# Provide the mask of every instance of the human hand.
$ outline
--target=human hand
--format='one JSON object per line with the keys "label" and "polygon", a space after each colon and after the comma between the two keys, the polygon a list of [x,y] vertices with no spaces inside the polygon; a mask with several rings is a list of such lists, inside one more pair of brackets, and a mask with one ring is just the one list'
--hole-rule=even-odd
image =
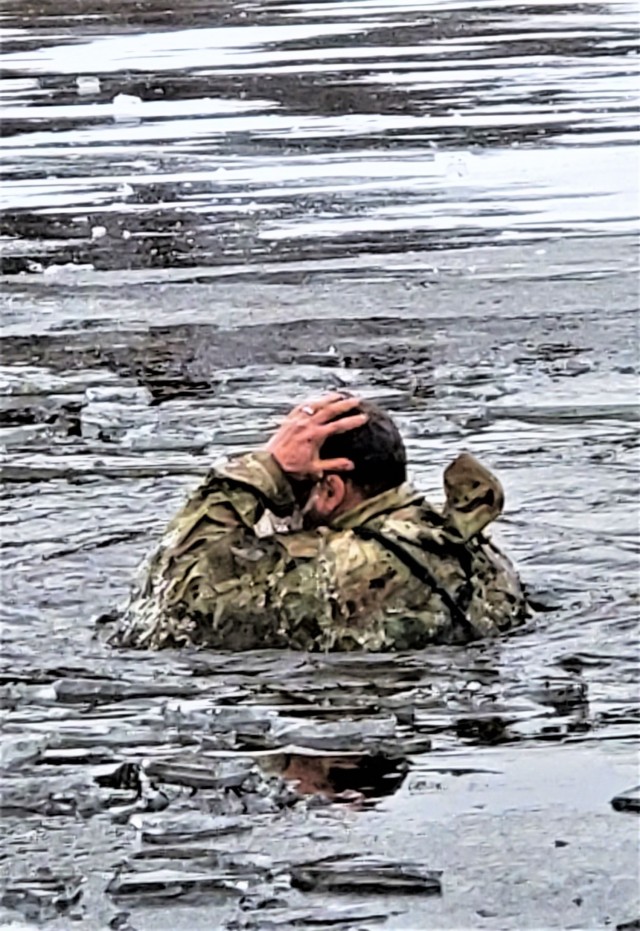
{"label": "human hand", "polygon": [[286,417],[266,447],[283,471],[296,480],[320,480],[326,471],[351,471],[355,465],[348,459],[343,458],[324,460],[320,459],[320,449],[328,436],[356,429],[367,422],[367,414],[355,413],[351,416],[339,416],[358,408],[360,399],[334,393],[317,400],[298,405]]}

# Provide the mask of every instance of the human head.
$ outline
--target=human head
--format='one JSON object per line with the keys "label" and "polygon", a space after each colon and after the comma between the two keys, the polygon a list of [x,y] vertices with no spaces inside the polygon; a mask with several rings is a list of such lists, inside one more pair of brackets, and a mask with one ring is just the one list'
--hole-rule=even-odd
{"label": "human head", "polygon": [[389,414],[372,402],[361,401],[357,409],[367,414],[367,421],[361,426],[347,432],[330,435],[321,446],[320,455],[322,459],[346,458],[353,462],[355,468],[348,472],[328,472],[313,487],[304,510],[306,522],[311,525],[324,524],[360,503],[383,492],[401,485],[406,479],[406,452],[400,432]]}

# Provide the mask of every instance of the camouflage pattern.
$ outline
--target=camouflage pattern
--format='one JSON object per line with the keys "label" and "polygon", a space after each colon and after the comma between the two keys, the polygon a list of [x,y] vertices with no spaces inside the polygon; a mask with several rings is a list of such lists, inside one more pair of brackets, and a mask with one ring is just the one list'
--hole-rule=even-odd
{"label": "camouflage pattern", "polygon": [[[122,626],[113,640],[120,645],[155,648],[188,644],[234,650],[269,647],[285,647],[309,650],[392,650],[421,648],[432,642],[459,642],[494,634],[521,622],[527,615],[526,601],[512,563],[479,531],[502,508],[502,490],[493,475],[470,467],[462,456],[448,469],[447,505],[442,513],[433,508],[408,485],[382,493],[338,517],[330,526],[307,530],[298,529],[300,517],[290,484],[268,452],[246,454],[212,470],[169,526],[125,612]],[[472,502],[478,494],[484,517]],[[488,487],[499,490],[492,499]]]}

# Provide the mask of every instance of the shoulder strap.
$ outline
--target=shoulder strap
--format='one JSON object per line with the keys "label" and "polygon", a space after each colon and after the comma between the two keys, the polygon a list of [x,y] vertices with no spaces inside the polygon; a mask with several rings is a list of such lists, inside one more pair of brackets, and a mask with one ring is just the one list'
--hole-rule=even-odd
{"label": "shoulder strap", "polygon": [[396,533],[383,532],[370,523],[352,528],[354,533],[364,539],[374,539],[392,553],[410,569],[413,574],[439,596],[449,610],[454,626],[465,641],[477,639],[478,635],[471,621],[455,602],[448,592],[439,585],[425,564],[412,551],[419,547],[419,543]]}

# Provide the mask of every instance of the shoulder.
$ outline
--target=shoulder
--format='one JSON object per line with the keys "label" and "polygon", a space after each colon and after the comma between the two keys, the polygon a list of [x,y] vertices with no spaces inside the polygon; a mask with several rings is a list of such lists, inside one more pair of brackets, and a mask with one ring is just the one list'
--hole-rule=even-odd
{"label": "shoulder", "polygon": [[385,543],[381,536],[367,534],[365,527],[338,531],[330,531],[326,538],[326,560],[329,565],[337,588],[346,591],[363,587],[367,589],[386,588],[385,579],[408,580],[411,574],[406,566]]}
{"label": "shoulder", "polygon": [[295,501],[290,483],[270,453],[262,450],[258,450],[229,459],[217,464],[208,475],[205,485],[214,486],[221,480],[233,486],[238,486],[264,497],[278,509],[291,507]]}
{"label": "shoulder", "polygon": [[423,499],[418,503],[413,503],[381,516],[366,526],[375,531],[386,539],[399,540],[411,545],[420,546],[426,541],[443,544],[447,542],[448,535],[445,520],[440,512]]}

